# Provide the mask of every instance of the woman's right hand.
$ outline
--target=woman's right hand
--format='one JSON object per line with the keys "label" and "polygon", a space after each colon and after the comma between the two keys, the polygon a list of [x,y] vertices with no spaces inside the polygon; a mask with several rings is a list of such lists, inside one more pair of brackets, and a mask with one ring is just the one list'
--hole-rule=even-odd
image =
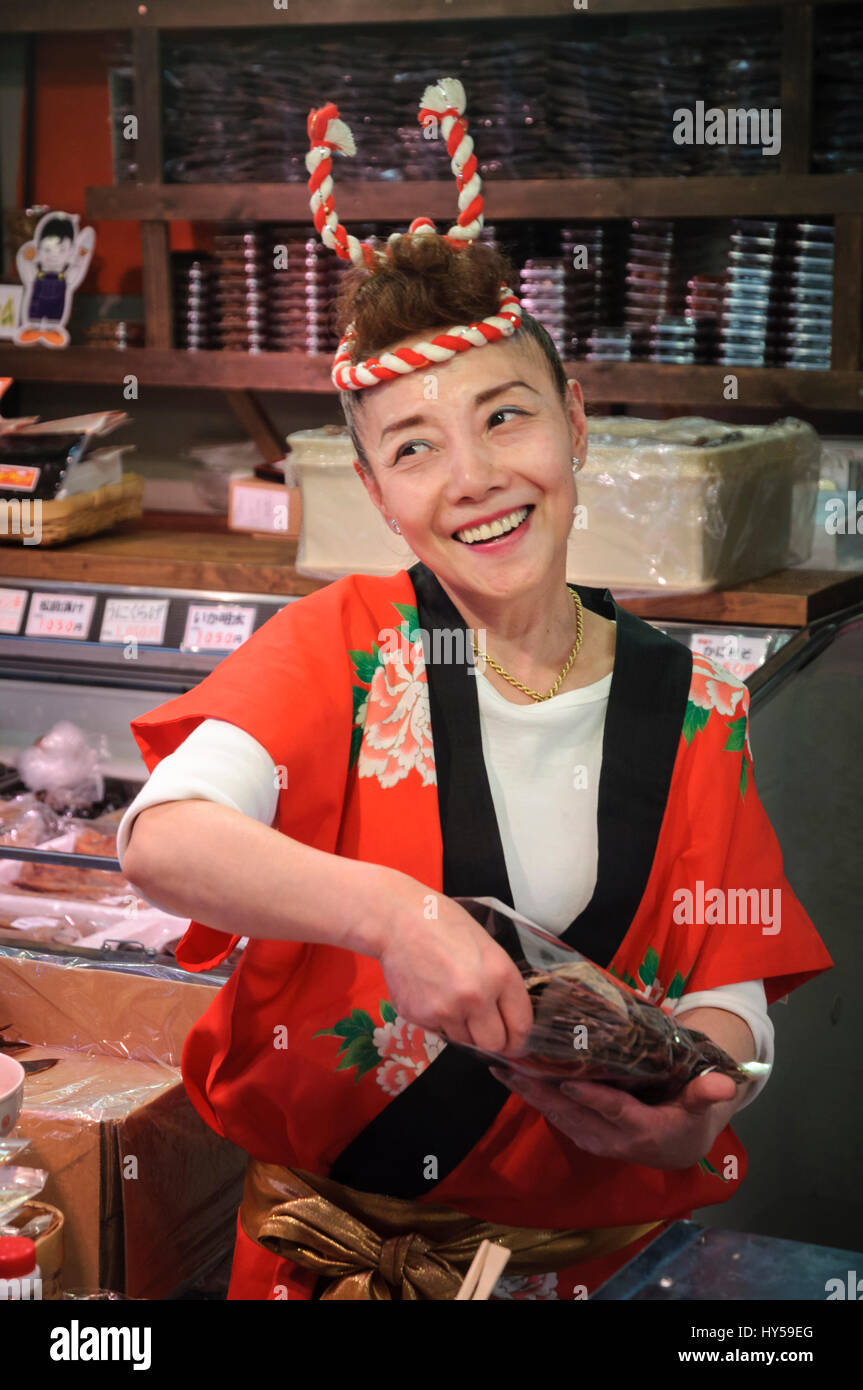
{"label": "woman's right hand", "polygon": [[[394,902],[379,955],[393,1006],[406,1020],[451,1042],[470,1044],[488,1052],[517,1055],[523,1048],[533,1023],[533,1009],[522,976],[508,955],[458,903],[411,880],[412,889],[404,901]],[[427,917],[430,901],[438,915]]]}

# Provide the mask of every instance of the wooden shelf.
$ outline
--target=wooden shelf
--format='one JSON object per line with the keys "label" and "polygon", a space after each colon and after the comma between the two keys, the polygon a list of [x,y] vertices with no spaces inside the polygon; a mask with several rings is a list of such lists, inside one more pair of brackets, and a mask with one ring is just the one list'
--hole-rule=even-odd
{"label": "wooden shelf", "polygon": [[[473,20],[515,24],[555,19],[568,37],[592,17],[754,10],[754,0],[603,0],[595,15],[575,10],[572,0],[419,0],[397,15],[389,0],[332,0],[325,8],[311,0],[290,0],[290,7],[258,6],[253,13],[239,0],[151,0],[143,5],[125,0],[32,0],[0,17],[0,30],[23,32],[112,29],[131,30],[136,109],[142,114],[136,154],[141,182],[86,189],[86,217],[140,223],[147,348],[124,352],[76,347],[61,352],[0,346],[0,373],[28,379],[117,384],[129,373],[146,385],[221,389],[267,458],[277,446],[260,406],[242,392],[332,392],[330,357],[301,354],[190,353],[173,349],[169,223],[173,220],[280,222],[308,228],[312,226],[306,183],[164,184],[161,36],[172,30],[266,29],[284,26],[325,25],[334,30],[368,24],[458,24]],[[836,230],[832,370],[819,372],[735,367],[570,362],[565,369],[580,381],[589,403],[672,406],[688,410],[724,407],[726,376],[737,377],[739,407],[784,412],[863,411],[860,299],[863,294],[863,174],[811,174],[814,7],[830,0],[779,0],[756,9],[775,12],[781,40],[781,97],[786,135],[781,159],[762,162],[769,173],[664,177],[489,179],[484,182],[486,220],[562,220],[748,216],[789,217],[834,216]],[[407,223],[420,209],[445,227],[456,215],[456,198],[452,180],[338,183],[339,216],[348,224],[365,221]],[[429,52],[437,30],[429,28]],[[836,0],[844,7],[860,0]]]}
{"label": "wooden shelf", "polygon": [[[0,346],[0,374],[28,381],[65,381],[118,386],[131,373],[141,385],[183,388],[300,393],[335,393],[330,376],[332,358],[330,354],[214,352],[146,349],[119,350],[73,346],[63,350]],[[599,363],[571,361],[564,364],[568,375],[580,381],[587,401],[682,405],[724,405],[723,388],[729,373],[738,379],[741,406],[786,409],[863,411],[863,371],[812,371],[776,368],[671,365],[647,363]]]}
{"label": "wooden shelf", "polygon": [[[265,28],[311,26],[461,22],[467,20],[530,20],[569,17],[576,23],[582,22],[585,14],[574,10],[573,0],[456,0],[412,0],[411,5],[395,13],[391,0],[330,0],[324,7],[315,0],[292,0],[283,10],[267,4],[251,8],[240,0],[209,0],[205,7],[197,0],[154,0],[140,6],[133,0],[32,0],[20,6],[11,2],[0,12],[0,32],[36,33],[104,30]],[[752,10],[754,0],[603,0],[598,12],[601,17],[613,15]],[[824,4],[830,0],[777,0],[781,9],[804,9],[809,3]],[[842,5],[853,5],[859,0],[831,0]]]}
{"label": "wooden shelf", "polygon": [[296,573],[297,541],[237,534],[228,530],[223,517],[215,528],[212,518],[174,515],[168,528],[158,516],[153,525],[146,515],[139,521],[123,523],[110,532],[52,548],[0,545],[0,580],[19,578],[132,586],[145,590],[151,587],[183,588],[232,593],[268,593],[302,597],[326,583]]}
{"label": "wooden shelf", "polygon": [[790,569],[727,589],[722,589],[703,594],[659,595],[637,599],[621,598],[622,606],[636,615],[652,621],[672,621],[784,627],[802,627],[815,620],[840,611],[863,600],[863,572]]}
{"label": "wooden shelf", "polygon": [[[123,523],[111,532],[43,550],[32,547],[0,546],[0,583],[18,578],[128,585],[142,588],[169,587],[243,593],[265,593],[304,597],[329,582],[299,575],[295,568],[297,542],[230,533],[223,518],[150,513],[139,521]],[[798,627],[863,600],[863,573],[792,569],[728,589],[701,594],[658,595],[637,599],[621,596],[622,607],[651,621],[682,621],[713,624]]]}
{"label": "wooden shelf", "polygon": [[[647,217],[808,216],[863,212],[863,174],[786,174],[778,171],[758,176],[685,176],[650,178],[541,178],[529,180],[486,179],[483,184],[486,221],[523,220],[529,207],[531,220],[592,219]],[[307,185],[303,182],[284,183],[214,184],[131,183],[85,189],[86,214],[89,219],[130,220],[268,221],[304,225],[313,231]],[[338,182],[338,211],[342,221],[410,221],[420,209],[435,220],[453,221],[458,209],[453,181],[377,181]]]}

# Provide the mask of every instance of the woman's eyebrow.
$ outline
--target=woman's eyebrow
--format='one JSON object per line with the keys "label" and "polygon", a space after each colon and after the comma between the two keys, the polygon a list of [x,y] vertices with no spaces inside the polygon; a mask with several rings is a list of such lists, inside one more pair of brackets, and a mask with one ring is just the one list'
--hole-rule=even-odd
{"label": "woman's eyebrow", "polygon": [[[521,387],[535,394],[541,394],[524,381],[514,379],[480,392],[474,399],[474,406],[478,407],[488,402],[496,396],[516,387]],[[415,414],[385,426],[380,437],[380,443],[389,434],[403,429],[412,428],[426,423],[429,417],[423,414]]]}

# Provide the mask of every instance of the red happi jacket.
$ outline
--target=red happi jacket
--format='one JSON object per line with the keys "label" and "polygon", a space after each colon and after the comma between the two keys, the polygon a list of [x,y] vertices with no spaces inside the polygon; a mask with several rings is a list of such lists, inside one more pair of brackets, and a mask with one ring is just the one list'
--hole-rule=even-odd
{"label": "red happi jacket", "polygon": [[[731,1196],[746,1173],[746,1153],[729,1125],[700,1162],[684,1170],[654,1170],[587,1154],[492,1078],[480,1060],[442,1042],[395,1014],[379,962],[335,947],[254,939],[254,922],[241,917],[232,936],[193,921],[176,952],[180,964],[198,972],[222,962],[243,935],[251,939],[228,981],[187,1037],[181,1065],[189,1097],[208,1125],[258,1159],[330,1175],[349,1186],[432,1202],[494,1222],[526,1227],[589,1228],[674,1220]],[[259,740],[283,774],[279,797],[279,830],[318,849],[396,868],[438,892],[512,900],[482,751],[474,668],[403,635],[464,630],[464,621],[431,571],[420,563],[387,579],[353,574],[285,607],[191,691],[134,720],[132,730],[150,770],[207,717],[229,721]],[[769,1005],[830,966],[832,960],[784,876],[781,851],[756,791],[747,731],[748,689],[725,671],[620,609],[607,593],[578,586],[584,605],[618,622],[615,661],[605,727],[598,801],[598,870],[594,898],[561,937],[667,1011],[683,993],[763,978]],[[230,1298],[310,1297],[314,1278],[251,1241],[239,1227]],[[571,1270],[511,1286],[509,1297],[567,1297],[579,1286],[594,1287],[640,1246]],[[714,904],[751,889],[782,910],[779,919],[730,923]],[[286,1030],[288,1046],[273,1047],[276,1030]]]}

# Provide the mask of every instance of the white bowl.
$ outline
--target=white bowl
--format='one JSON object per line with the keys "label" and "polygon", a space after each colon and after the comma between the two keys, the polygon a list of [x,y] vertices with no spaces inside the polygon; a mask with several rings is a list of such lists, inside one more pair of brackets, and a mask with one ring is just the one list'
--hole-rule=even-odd
{"label": "white bowl", "polygon": [[25,1074],[23,1067],[12,1057],[0,1052],[0,1138],[5,1138],[10,1134],[18,1118],[22,1105]]}

